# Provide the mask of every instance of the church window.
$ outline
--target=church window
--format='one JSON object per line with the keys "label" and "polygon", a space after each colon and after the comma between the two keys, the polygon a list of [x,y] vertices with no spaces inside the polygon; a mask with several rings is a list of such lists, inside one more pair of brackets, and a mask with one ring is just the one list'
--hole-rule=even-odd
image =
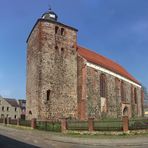
{"label": "church window", "polygon": [[106,76],[103,74],[101,74],[100,79],[100,96],[106,98],[107,93],[106,92],[106,88],[107,90],[106,86],[107,88],[106,83]]}
{"label": "church window", "polygon": [[121,99],[124,103],[125,99],[125,95],[124,82],[122,80],[121,85]]}
{"label": "church window", "polygon": [[133,86],[131,84],[131,103],[133,103],[134,99],[133,101],[134,94],[133,90]]}
{"label": "church window", "polygon": [[4,106],[2,106],[2,111],[4,111]]}
{"label": "church window", "polygon": [[56,53],[57,52],[58,52],[59,49],[58,46],[55,46]]}
{"label": "church window", "polygon": [[137,91],[135,87],[134,90],[134,103],[137,104]]}
{"label": "church window", "polygon": [[65,28],[61,28],[61,35],[64,35],[65,30],[63,29]]}
{"label": "church window", "polygon": [[58,50],[58,46],[55,46],[55,49]]}
{"label": "church window", "polygon": [[55,34],[57,34],[59,29],[59,27],[57,25],[55,28]]}
{"label": "church window", "polygon": [[32,113],[33,112],[29,111],[29,114],[32,115]]}
{"label": "church window", "polygon": [[51,100],[50,99],[51,90],[47,90],[47,101]]}
{"label": "church window", "polygon": [[63,55],[64,51],[64,48],[61,48],[61,52]]}

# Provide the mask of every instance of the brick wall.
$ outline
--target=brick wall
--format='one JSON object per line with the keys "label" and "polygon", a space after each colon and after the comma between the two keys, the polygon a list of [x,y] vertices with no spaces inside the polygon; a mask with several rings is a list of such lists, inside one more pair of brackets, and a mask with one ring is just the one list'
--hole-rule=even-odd
{"label": "brick wall", "polygon": [[[64,35],[61,35],[60,31],[63,26],[50,22],[51,23],[44,21],[40,21],[36,26],[30,37],[28,44],[28,49],[27,56],[28,54],[27,80],[27,118],[50,119],[59,118],[63,116],[66,117],[77,117],[77,57],[76,48],[74,48],[76,41],[77,36],[76,31],[64,26],[65,32],[64,30]],[[55,35],[55,26],[58,26],[59,28],[58,32]],[[48,89],[50,92],[49,97],[47,101],[47,93]],[[32,112],[32,116],[28,114],[29,110],[33,111]]]}
{"label": "brick wall", "polygon": [[[102,112],[101,109],[101,100],[103,100],[100,95],[100,76],[102,72],[98,70],[96,70],[90,67],[87,67],[87,109],[87,116],[92,116],[98,119],[102,117],[108,117],[117,118],[122,116],[123,114],[123,110],[127,105],[128,109],[128,116],[131,117],[138,116],[142,116],[141,99],[141,88],[134,86],[131,84],[127,82],[124,82],[125,96],[125,102],[122,102],[121,99],[121,90],[120,86],[121,80],[117,80],[119,81],[118,84],[116,84],[116,79],[115,77],[108,74],[104,74],[106,75],[107,83],[107,93],[106,102],[107,110],[106,112]],[[131,92],[131,87],[135,87],[137,91],[137,104],[136,104],[133,102],[132,101],[131,95],[132,91]],[[116,85],[119,85],[117,90],[117,88]]]}

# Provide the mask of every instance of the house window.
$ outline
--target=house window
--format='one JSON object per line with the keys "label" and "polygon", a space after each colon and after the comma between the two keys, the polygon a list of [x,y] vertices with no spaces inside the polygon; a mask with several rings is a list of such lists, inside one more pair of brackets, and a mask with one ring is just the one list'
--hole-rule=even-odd
{"label": "house window", "polygon": [[50,99],[51,90],[47,90],[47,101],[51,100]]}
{"label": "house window", "polygon": [[59,29],[59,27],[57,25],[55,28],[55,34],[57,34]]}
{"label": "house window", "polygon": [[9,107],[7,107],[7,111],[9,111]]}
{"label": "house window", "polygon": [[2,106],[2,111],[4,111],[4,106]]}
{"label": "house window", "polygon": [[64,35],[65,30],[63,29],[65,28],[61,28],[61,35]]}
{"label": "house window", "polygon": [[14,119],[16,119],[16,117],[18,116],[14,115]]}
{"label": "house window", "polygon": [[137,104],[137,91],[135,87],[134,90],[134,103]]}
{"label": "house window", "polygon": [[125,95],[124,82],[122,80],[121,85],[121,99],[124,103],[125,101]]}
{"label": "house window", "polygon": [[17,108],[15,106],[15,111],[17,111]]}
{"label": "house window", "polygon": [[103,74],[101,74],[100,79],[100,96],[106,98],[107,94],[106,92],[107,88],[106,83],[106,76]]}

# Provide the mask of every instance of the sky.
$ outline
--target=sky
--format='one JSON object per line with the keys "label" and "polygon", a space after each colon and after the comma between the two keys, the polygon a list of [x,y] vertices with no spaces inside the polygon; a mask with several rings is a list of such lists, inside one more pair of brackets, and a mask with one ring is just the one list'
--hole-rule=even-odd
{"label": "sky", "polygon": [[59,17],[58,21],[78,29],[78,44],[82,46],[86,47],[111,59],[119,63],[138,80],[145,86],[148,88],[148,0],[12,0],[1,0],[0,3],[0,96],[7,97],[19,99],[26,99],[26,93],[26,40],[31,30],[37,19],[41,17],[43,13],[47,11],[50,5],[52,9]]}

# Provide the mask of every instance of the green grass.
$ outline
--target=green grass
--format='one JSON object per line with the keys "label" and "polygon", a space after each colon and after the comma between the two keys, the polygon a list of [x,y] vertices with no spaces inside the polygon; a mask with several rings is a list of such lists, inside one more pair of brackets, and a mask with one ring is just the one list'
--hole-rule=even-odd
{"label": "green grass", "polygon": [[106,133],[102,134],[104,133],[100,134],[98,133],[97,135],[97,133],[93,135],[94,134],[86,133],[84,134],[80,133],[82,134],[78,133],[70,133],[64,134],[69,137],[69,136],[72,137],[79,138],[83,138],[98,139],[118,139],[129,138],[144,137],[148,137],[148,132],[146,133],[140,133],[134,132],[136,133],[129,133],[131,134],[123,133],[118,133],[118,135],[110,134],[112,133]]}

